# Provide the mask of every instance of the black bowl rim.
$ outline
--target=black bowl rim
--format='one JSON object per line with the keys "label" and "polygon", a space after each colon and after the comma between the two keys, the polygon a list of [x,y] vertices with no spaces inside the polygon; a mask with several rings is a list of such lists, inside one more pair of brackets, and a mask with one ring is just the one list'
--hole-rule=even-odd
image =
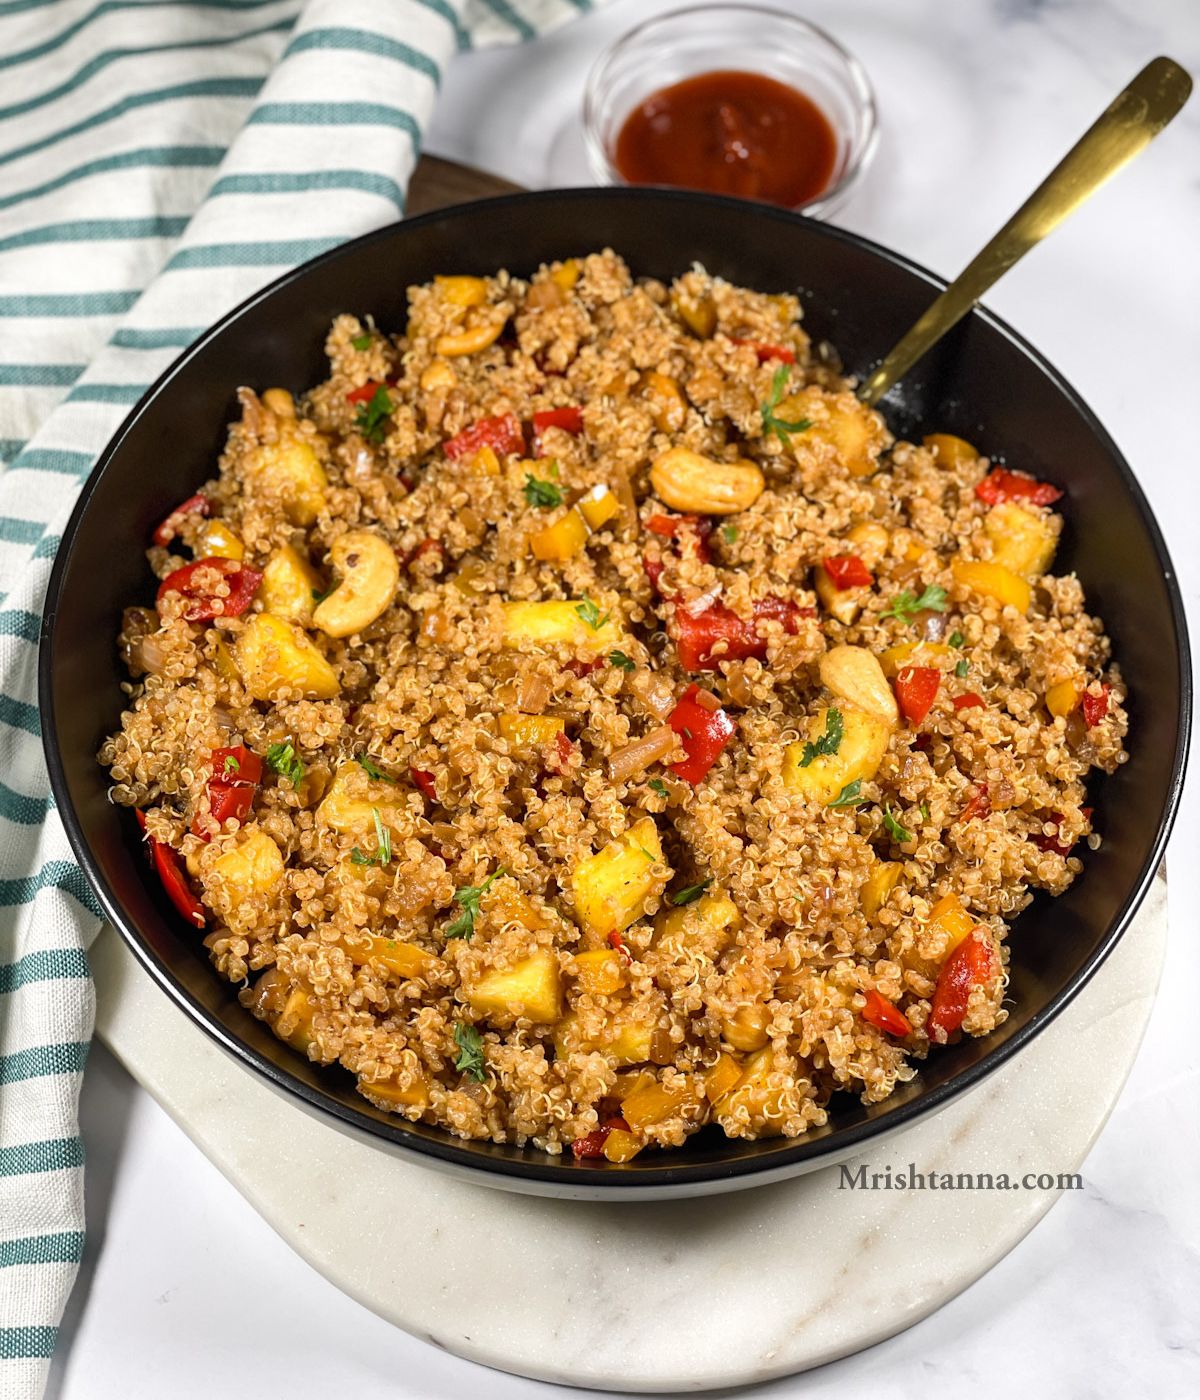
{"label": "black bowl rim", "polygon": [[1175,819],[1186,768],[1193,704],[1188,628],[1177,577],[1159,525],[1128,462],[1090,407],[1058,371],[1017,330],[979,304],[970,313],[1016,346],[1065,398],[1110,455],[1150,537],[1162,568],[1179,652],[1180,720],[1168,789],[1151,851],[1104,938],[1064,989],[1005,1042],[954,1077],[876,1119],[851,1125],[823,1139],[799,1139],[768,1157],[723,1163],[673,1163],[640,1169],[636,1175],[573,1163],[565,1169],[556,1157],[487,1161],[448,1133],[441,1139],[418,1137],[399,1119],[394,1126],[318,1093],[226,1030],[150,953],[93,859],[71,801],[57,738],[51,680],[58,603],[75,536],[100,477],[148,405],[197,353],[253,306],[325,264],[395,236],[397,229],[420,226],[483,207],[500,213],[568,198],[600,202],[632,200],[686,202],[698,208],[732,207],[749,216],[790,225],[798,221],[822,236],[853,246],[923,280],[935,295],[948,283],[913,260],[867,238],[787,210],[728,197],[674,189],[585,187],[517,193],[441,208],[407,220],[396,221],[340,245],[284,273],[225,314],[171,363],[135,404],[105,448],[84,485],[63,534],[48,583],[38,659],[39,711],[51,788],[73,851],[106,913],[140,963],[179,1008],[226,1051],[308,1111],[336,1119],[344,1129],[478,1177],[481,1183],[518,1189],[517,1182],[541,1183],[552,1189],[610,1199],[668,1188],[725,1182],[752,1185],[838,1160],[868,1140],[890,1133],[938,1111],[1010,1061],[1076,997],[1124,934],[1154,878]]}

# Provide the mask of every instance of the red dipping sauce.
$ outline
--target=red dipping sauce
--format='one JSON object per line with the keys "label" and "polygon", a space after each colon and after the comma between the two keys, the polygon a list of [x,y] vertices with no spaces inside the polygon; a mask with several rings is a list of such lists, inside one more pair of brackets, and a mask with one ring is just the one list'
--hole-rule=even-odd
{"label": "red dipping sauce", "polygon": [[837,137],[825,113],[802,92],[763,74],[731,70],[703,73],[652,93],[628,115],[619,133],[611,159],[626,183],[677,186],[751,198],[791,207],[811,202],[831,185],[837,156]]}

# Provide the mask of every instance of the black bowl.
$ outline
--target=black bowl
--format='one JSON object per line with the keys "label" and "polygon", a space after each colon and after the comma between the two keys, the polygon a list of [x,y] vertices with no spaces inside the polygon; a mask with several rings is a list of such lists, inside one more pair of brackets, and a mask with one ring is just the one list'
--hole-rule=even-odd
{"label": "black bowl", "polygon": [[123,708],[114,640],[123,606],[151,595],[142,549],[154,523],[212,473],[241,384],[303,388],[324,378],[323,340],[333,315],[348,308],[393,328],[406,322],[405,287],[440,273],[530,272],[545,261],[611,245],[638,274],[669,278],[696,260],[733,282],[768,290],[801,290],[809,333],[836,344],[849,370],[863,373],[887,351],[944,285],[938,278],[859,237],[765,206],[680,192],[616,189],[516,195],[437,212],[369,234],[290,273],[230,314],[180,357],[131,413],[88,480],[66,531],[49,586],[40,659],[41,715],[53,791],[72,845],[106,912],[140,961],[183,1011],[243,1064],[331,1123],[420,1161],[468,1174],[479,1183],[544,1194],[632,1199],[733,1189],[821,1167],[948,1104],[1026,1046],[1085,984],[1129,924],[1161,857],[1181,785],[1190,712],[1190,677],[1183,607],[1166,547],[1130,468],[1093,414],[1056,372],[1005,324],[976,310],[917,367],[884,407],[896,432],[950,431],[1068,491],[1058,567],[1079,573],[1092,608],[1105,619],[1129,690],[1131,760],[1113,776],[1096,781],[1091,798],[1104,842],[1066,896],[1035,901],[1013,927],[1009,1019],[996,1033],[937,1052],[888,1102],[868,1108],[846,1095],[833,1102],[828,1125],[797,1141],[742,1142],[703,1132],[684,1151],[645,1153],[624,1167],[590,1166],[513,1147],[468,1142],[376,1112],[355,1093],[349,1074],[308,1064],[241,1008],[147,871],[131,819],[110,805],[95,752]]}

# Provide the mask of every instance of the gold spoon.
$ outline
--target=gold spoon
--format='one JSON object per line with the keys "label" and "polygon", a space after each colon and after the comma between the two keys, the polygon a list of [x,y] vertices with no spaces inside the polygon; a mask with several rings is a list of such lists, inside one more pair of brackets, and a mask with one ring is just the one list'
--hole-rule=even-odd
{"label": "gold spoon", "polygon": [[858,390],[858,397],[868,405],[875,405],[914,363],[959,321],[1003,274],[1166,127],[1187,101],[1193,87],[1189,74],[1170,58],[1159,57],[1150,62],[1118,96],[1024,204],[915,323]]}

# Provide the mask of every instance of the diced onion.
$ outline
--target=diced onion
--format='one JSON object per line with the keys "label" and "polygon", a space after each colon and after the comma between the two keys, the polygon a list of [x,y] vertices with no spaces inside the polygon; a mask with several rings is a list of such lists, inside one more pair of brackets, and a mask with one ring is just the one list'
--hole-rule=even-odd
{"label": "diced onion", "polygon": [[609,761],[610,775],[614,781],[624,781],[641,772],[651,764],[663,758],[675,748],[676,735],[669,725],[663,725],[629,744],[612,755]]}

